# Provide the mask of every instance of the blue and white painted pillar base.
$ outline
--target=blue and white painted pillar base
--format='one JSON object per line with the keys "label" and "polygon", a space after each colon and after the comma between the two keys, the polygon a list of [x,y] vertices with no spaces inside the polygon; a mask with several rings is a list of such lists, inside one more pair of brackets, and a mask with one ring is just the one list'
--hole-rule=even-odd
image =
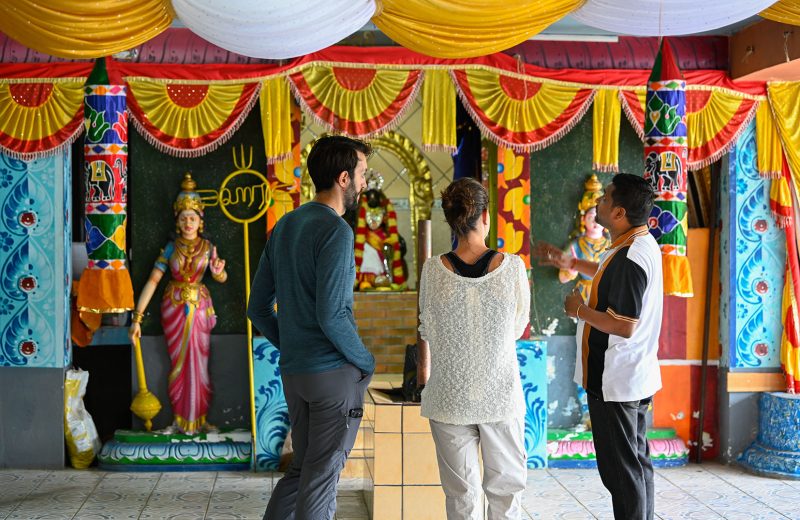
{"label": "blue and white painted pillar base", "polygon": [[800,395],[775,392],[762,394],[759,401],[759,430],[757,438],[740,456],[738,460],[747,470],[760,475],[783,479],[800,479]]}

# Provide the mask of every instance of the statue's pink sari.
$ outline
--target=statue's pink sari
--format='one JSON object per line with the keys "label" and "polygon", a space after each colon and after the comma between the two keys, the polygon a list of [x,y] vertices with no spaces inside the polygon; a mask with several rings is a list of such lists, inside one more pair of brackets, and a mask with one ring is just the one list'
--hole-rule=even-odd
{"label": "statue's pink sari", "polygon": [[208,362],[210,350],[210,333],[217,322],[209,292],[201,280],[208,266],[213,247],[209,241],[201,238],[194,241],[187,241],[180,238],[168,244],[156,262],[156,267],[165,272],[168,266],[172,278],[165,291],[161,306],[161,319],[171,363],[169,378],[169,396],[173,410],[175,423],[184,433],[195,433],[205,424],[211,391],[208,370]]}

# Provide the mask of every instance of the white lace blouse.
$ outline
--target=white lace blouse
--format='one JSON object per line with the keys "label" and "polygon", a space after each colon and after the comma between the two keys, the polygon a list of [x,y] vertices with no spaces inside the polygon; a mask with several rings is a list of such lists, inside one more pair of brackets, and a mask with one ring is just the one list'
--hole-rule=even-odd
{"label": "white lace blouse", "polygon": [[495,422],[525,415],[525,408],[516,353],[515,340],[521,336],[529,320],[530,290],[523,261],[516,255],[504,254],[503,262],[493,271],[479,278],[462,277],[447,269],[438,255],[428,259],[423,266],[419,288],[420,335],[429,342],[431,365],[429,379],[422,393],[421,415],[440,422],[459,425]]}

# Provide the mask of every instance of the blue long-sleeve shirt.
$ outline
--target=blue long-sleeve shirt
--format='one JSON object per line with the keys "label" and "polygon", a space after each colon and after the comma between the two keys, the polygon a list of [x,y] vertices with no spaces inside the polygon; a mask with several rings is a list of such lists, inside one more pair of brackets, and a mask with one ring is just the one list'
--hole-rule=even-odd
{"label": "blue long-sleeve shirt", "polygon": [[374,357],[365,347],[358,334],[352,310],[355,269],[353,232],[343,219],[329,206],[314,202],[309,202],[282,217],[275,227],[264,249],[252,286],[247,313],[254,326],[280,350],[280,367],[283,373],[310,373],[331,370],[349,361],[367,375],[373,373],[375,366]]}

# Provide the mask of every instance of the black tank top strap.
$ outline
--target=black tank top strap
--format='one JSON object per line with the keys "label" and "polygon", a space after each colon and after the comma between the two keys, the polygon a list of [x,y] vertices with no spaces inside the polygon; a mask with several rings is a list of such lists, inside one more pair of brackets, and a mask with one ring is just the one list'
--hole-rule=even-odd
{"label": "black tank top strap", "polygon": [[473,264],[466,263],[452,251],[445,254],[451,265],[455,273],[463,277],[476,278],[486,275],[489,271],[489,267],[494,257],[498,252],[490,248]]}

